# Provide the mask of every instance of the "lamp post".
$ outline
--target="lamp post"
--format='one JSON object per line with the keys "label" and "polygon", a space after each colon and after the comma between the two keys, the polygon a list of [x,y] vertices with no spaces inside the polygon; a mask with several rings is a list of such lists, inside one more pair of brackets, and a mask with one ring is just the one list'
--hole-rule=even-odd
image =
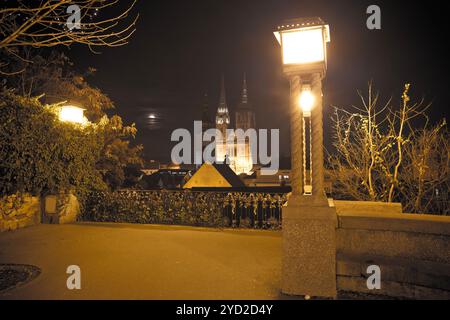
{"label": "lamp post", "polygon": [[[320,17],[288,20],[279,25],[274,34],[281,46],[283,70],[290,82],[291,144],[291,177],[292,192],[287,206],[283,211],[283,250],[282,273],[282,292],[288,294],[327,297],[336,297],[336,239],[336,214],[334,208],[329,207],[326,195],[324,191],[322,91],[322,80],[326,74],[327,62],[326,44],[330,41],[329,27]],[[306,175],[307,146],[310,151],[310,177],[311,185],[308,189]],[[306,118],[310,124],[310,130],[306,132]],[[306,138],[309,132],[309,145]]]}

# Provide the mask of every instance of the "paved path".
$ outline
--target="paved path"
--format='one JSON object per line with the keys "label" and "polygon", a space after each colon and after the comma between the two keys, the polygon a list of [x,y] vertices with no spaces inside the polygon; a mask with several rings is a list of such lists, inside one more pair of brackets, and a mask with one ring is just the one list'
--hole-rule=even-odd
{"label": "paved path", "polygon": [[[280,297],[281,235],[279,231],[237,230],[225,230],[171,226],[99,223],[84,223],[71,225],[40,225],[19,230],[0,234],[0,263],[19,263],[35,265],[42,269],[42,274],[31,282],[20,287],[0,294],[0,299],[216,299],[276,299]],[[73,264],[81,267],[82,290],[68,290],[66,286],[66,267]]]}

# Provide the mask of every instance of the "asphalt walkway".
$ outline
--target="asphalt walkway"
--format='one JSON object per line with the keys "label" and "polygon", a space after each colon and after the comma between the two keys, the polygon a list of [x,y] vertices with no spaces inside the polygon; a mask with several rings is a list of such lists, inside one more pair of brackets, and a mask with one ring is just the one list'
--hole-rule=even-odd
{"label": "asphalt walkway", "polygon": [[[40,225],[0,234],[0,263],[32,264],[42,269],[42,273],[36,279],[22,286],[0,293],[0,299],[276,299],[280,297],[281,241],[281,233],[277,231],[245,230],[226,230],[173,226],[100,223],[83,223],[70,225]],[[68,276],[66,270],[69,265],[78,265],[81,269],[81,290],[68,290],[66,283]]]}

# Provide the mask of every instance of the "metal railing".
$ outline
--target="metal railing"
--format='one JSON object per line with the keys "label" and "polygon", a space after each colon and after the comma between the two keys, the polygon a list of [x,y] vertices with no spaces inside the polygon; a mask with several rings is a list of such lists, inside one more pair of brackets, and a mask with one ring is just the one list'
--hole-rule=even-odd
{"label": "metal railing", "polygon": [[99,221],[145,223],[174,224],[222,227],[264,228],[279,228],[281,224],[283,206],[287,201],[287,193],[280,193],[219,191],[166,190],[121,190],[114,192],[93,192],[88,196],[83,210],[82,219],[89,221]]}

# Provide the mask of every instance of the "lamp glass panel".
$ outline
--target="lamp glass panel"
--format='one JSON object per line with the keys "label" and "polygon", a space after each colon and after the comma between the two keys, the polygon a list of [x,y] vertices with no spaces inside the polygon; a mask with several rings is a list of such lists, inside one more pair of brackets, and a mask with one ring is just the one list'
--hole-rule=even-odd
{"label": "lamp glass panel", "polygon": [[298,30],[282,33],[283,64],[303,64],[324,61],[325,57],[324,50],[323,33],[321,28],[314,29]]}

